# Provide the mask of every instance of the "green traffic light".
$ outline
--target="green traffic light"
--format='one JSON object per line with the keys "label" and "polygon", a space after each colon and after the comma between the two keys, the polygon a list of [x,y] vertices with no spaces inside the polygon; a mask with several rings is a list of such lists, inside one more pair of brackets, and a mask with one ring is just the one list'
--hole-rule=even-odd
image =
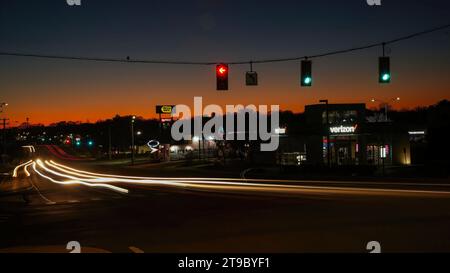
{"label": "green traffic light", "polygon": [[390,58],[384,56],[379,58],[379,70],[378,79],[379,83],[385,84],[390,83],[391,79],[390,66]]}
{"label": "green traffic light", "polygon": [[311,84],[312,80],[312,78],[308,76],[304,78],[304,83],[307,85]]}
{"label": "green traffic light", "polygon": [[88,144],[90,146],[94,145],[93,144],[93,141],[89,141]]}

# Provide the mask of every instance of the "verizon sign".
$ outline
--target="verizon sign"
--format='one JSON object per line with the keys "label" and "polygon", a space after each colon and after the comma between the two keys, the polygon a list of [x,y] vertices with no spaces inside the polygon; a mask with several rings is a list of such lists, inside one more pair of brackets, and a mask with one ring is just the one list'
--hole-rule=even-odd
{"label": "verizon sign", "polygon": [[346,126],[340,125],[342,126],[338,126],[330,127],[330,132],[334,134],[350,133],[354,133],[356,131],[357,125],[351,126]]}

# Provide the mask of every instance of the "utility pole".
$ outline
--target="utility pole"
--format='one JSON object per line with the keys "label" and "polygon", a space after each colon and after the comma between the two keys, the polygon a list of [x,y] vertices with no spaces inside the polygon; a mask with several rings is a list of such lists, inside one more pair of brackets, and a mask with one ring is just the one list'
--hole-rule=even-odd
{"label": "utility pole", "polygon": [[112,158],[112,151],[111,144],[112,140],[111,133],[111,123],[109,123],[108,128],[108,159],[111,160]]}
{"label": "utility pole", "polygon": [[1,121],[2,119],[3,129],[4,130],[6,130],[6,126],[10,125],[9,124],[9,120],[11,120],[7,118],[4,118],[0,119]]}
{"label": "utility pole", "polygon": [[134,125],[136,117],[134,116],[132,116],[131,123],[131,163],[133,166],[135,161],[134,148]]}
{"label": "utility pole", "polygon": [[[2,119],[3,123],[3,132],[2,136],[3,148],[3,154],[6,154],[6,127],[9,123],[9,119],[5,118]],[[4,102],[3,102],[1,103],[0,104],[0,113],[4,112],[3,111],[3,108],[8,106],[8,103]]]}
{"label": "utility pole", "polygon": [[3,149],[3,154],[6,154],[6,126],[9,125],[9,119],[5,118],[3,118],[2,120],[1,118],[3,125],[3,131],[2,129],[3,133],[2,135]]}

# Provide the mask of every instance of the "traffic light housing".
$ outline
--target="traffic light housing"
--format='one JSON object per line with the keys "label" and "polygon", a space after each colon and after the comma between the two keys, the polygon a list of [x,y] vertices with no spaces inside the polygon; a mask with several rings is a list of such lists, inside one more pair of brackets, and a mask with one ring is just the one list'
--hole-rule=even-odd
{"label": "traffic light housing", "polygon": [[312,62],[309,60],[302,60],[301,65],[301,86],[304,87],[308,87],[312,86],[312,80],[313,82],[312,73]]}
{"label": "traffic light housing", "polygon": [[216,76],[217,86],[217,90],[228,90],[228,72],[229,74],[228,65],[226,64],[218,64],[216,67]]}
{"label": "traffic light housing", "polygon": [[249,86],[257,86],[258,84],[258,76],[257,72],[253,71],[247,71],[246,74],[246,85]]}
{"label": "traffic light housing", "polygon": [[386,83],[390,83],[391,79],[390,62],[390,58],[388,57],[380,57],[379,60],[379,83],[386,84]]}

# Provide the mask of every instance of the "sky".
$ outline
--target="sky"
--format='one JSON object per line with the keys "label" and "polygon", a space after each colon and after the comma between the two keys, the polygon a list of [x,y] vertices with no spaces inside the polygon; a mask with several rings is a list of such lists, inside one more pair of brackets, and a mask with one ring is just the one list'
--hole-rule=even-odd
{"label": "sky", "polygon": [[[81,6],[68,6],[65,0],[16,1],[0,0],[0,51],[90,57],[148,59],[211,62],[227,62],[304,56],[380,42],[438,26],[450,23],[450,2],[446,0],[381,0],[382,6],[368,6],[365,0],[328,1],[324,0],[307,1],[223,0],[146,1],[142,0],[81,0]],[[391,59],[392,81],[389,85],[378,85],[378,57],[383,53],[379,47],[347,54],[332,56],[313,60],[313,88],[300,88],[300,62],[296,61],[279,63],[255,64],[253,69],[258,72],[259,87],[245,86],[245,72],[250,69],[248,65],[230,65],[230,91],[215,91],[215,66],[187,66],[54,60],[20,57],[0,56],[0,101],[10,104],[0,116],[10,118],[13,126],[22,123],[28,117],[31,123],[48,124],[59,121],[95,121],[119,115],[133,114],[147,118],[155,117],[155,104],[183,104],[192,105],[194,96],[202,96],[205,104],[255,104],[280,105],[281,110],[303,111],[305,105],[317,103],[321,99],[327,99],[332,103],[366,102],[369,108],[379,105],[370,102],[371,97],[384,102],[400,96],[401,101],[393,103],[394,108],[399,109],[430,105],[450,97],[450,29],[387,46],[387,51]]]}

